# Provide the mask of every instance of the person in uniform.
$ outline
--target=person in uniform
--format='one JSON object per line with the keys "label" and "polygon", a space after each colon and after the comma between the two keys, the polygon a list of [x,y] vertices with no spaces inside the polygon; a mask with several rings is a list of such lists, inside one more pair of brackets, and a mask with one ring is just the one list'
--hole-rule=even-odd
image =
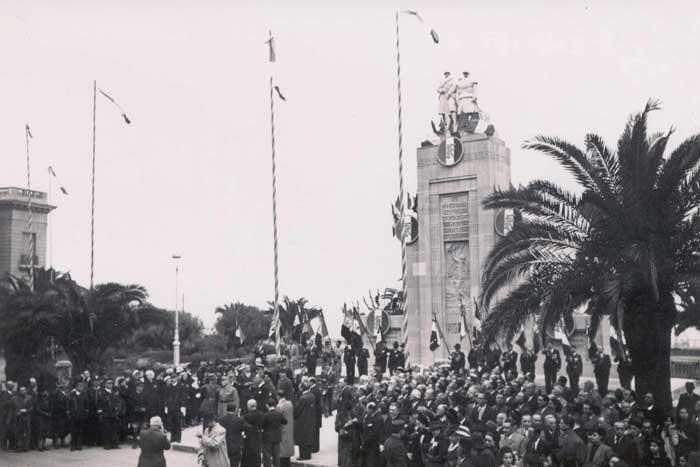
{"label": "person in uniform", "polygon": [[579,391],[579,380],[583,370],[583,366],[581,356],[577,352],[576,347],[572,345],[570,354],[566,356],[566,370],[569,380],[572,394],[575,398]]}
{"label": "person in uniform", "polygon": [[53,438],[53,447],[66,447],[65,438],[70,431],[68,426],[70,411],[70,399],[66,391],[65,383],[59,382],[52,396],[51,407],[51,414]]}
{"label": "person in uniform", "polygon": [[611,365],[611,361],[609,355],[603,353],[602,348],[599,348],[593,363],[594,363],[594,374],[598,391],[601,397],[605,396],[608,391],[608,387]]}
{"label": "person in uniform", "polygon": [[185,396],[187,389],[182,385],[177,377],[170,378],[170,385],[165,388],[165,409],[167,420],[167,425],[171,434],[171,442],[181,442],[182,430],[182,417],[183,419],[182,408],[186,404]]}
{"label": "person in uniform", "polygon": [[399,365],[399,346],[398,342],[394,342],[393,347],[389,354],[388,359],[388,366],[390,375],[393,376],[395,370]]}
{"label": "person in uniform", "polygon": [[355,377],[355,370],[356,358],[352,348],[348,344],[345,348],[343,355],[343,359],[346,367],[346,377],[348,385],[353,385]]}
{"label": "person in uniform", "polygon": [[451,353],[450,358],[450,366],[451,370],[457,373],[461,372],[465,369],[466,361],[465,353],[461,351],[461,346],[458,342],[454,346],[455,351]]}
{"label": "person in uniform", "polygon": [[70,424],[70,447],[71,451],[82,450],[83,446],[83,435],[86,421],[89,415],[89,408],[87,394],[85,391],[85,383],[82,381],[77,381],[69,396]]}
{"label": "person in uniform", "polygon": [[557,374],[561,367],[561,357],[559,351],[554,348],[552,342],[548,342],[547,347],[544,353],[545,355],[544,368],[546,393],[549,394],[552,390],[557,378]]}
{"label": "person in uniform", "polygon": [[120,412],[121,401],[119,396],[113,389],[113,382],[110,378],[104,381],[104,388],[98,393],[97,408],[98,418],[100,426],[100,431],[102,446],[105,449],[118,449],[118,420]]}
{"label": "person in uniform", "polygon": [[358,356],[357,360],[357,364],[359,376],[364,376],[368,375],[368,369],[369,353],[368,349],[363,347]]}
{"label": "person in uniform", "polygon": [[501,357],[503,364],[503,373],[507,381],[517,378],[518,374],[517,366],[518,356],[517,352],[514,351],[512,344],[508,343],[506,352],[503,353]]}
{"label": "person in uniform", "polygon": [[529,348],[525,348],[523,352],[520,356],[520,364],[521,370],[524,376],[529,374],[534,380],[535,372],[535,364],[537,360],[537,355],[531,352]]}
{"label": "person in uniform", "polygon": [[449,71],[445,71],[443,80],[438,87],[437,91],[439,96],[439,114],[443,123],[447,125],[447,119],[451,118],[455,115],[456,109],[454,97],[456,88],[454,79]]}
{"label": "person in uniform", "polygon": [[468,118],[472,118],[474,114],[478,113],[478,109],[476,93],[476,87],[478,83],[469,78],[470,73],[468,71],[464,71],[461,77],[456,81],[455,90],[457,109],[457,114],[466,114]]}

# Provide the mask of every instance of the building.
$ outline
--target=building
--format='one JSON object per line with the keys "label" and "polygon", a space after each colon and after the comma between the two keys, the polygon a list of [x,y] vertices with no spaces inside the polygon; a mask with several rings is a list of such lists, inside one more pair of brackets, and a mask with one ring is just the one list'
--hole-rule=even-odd
{"label": "building", "polygon": [[[9,273],[24,278],[28,278],[31,264],[29,248],[30,242],[33,238],[35,247],[34,256],[34,267],[46,267],[48,215],[55,207],[48,204],[47,193],[14,187],[0,188],[0,276]],[[32,226],[30,231],[28,209],[30,193],[31,193],[32,219]]]}

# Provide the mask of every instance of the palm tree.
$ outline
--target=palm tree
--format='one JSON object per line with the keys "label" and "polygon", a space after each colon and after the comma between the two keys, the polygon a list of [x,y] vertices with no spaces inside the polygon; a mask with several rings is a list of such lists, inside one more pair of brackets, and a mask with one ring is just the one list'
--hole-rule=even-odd
{"label": "palm tree", "polygon": [[65,352],[77,372],[87,368],[94,370],[101,366],[106,352],[142,326],[162,320],[162,314],[146,302],[148,292],[141,286],[110,283],[97,285],[92,291],[81,287],[67,274],[60,274],[53,271],[37,270],[33,291],[23,279],[8,275],[2,282],[3,297],[0,301],[0,335],[5,339],[29,334],[39,341],[51,338]]}
{"label": "palm tree", "polygon": [[[280,313],[279,313],[281,325],[280,333],[288,343],[299,339],[302,334],[301,326],[294,326],[298,316],[298,322],[304,324],[304,315],[310,321],[320,316],[322,309],[318,307],[307,307],[308,303],[307,299],[303,297],[293,300],[286,296],[284,296],[281,303],[278,304]],[[272,316],[274,309],[274,302],[268,302],[269,307],[267,314]]]}
{"label": "palm tree", "polygon": [[582,193],[574,194],[545,180],[536,180],[523,187],[496,192],[483,201],[486,209],[515,209],[521,218],[489,254],[483,272],[481,301],[490,312],[483,329],[486,338],[511,337],[528,316],[537,315],[541,327],[550,326],[579,306],[585,306],[593,321],[609,314],[613,327],[622,331],[629,351],[638,394],[652,392],[659,403],[671,406],[670,375],[671,332],[700,326],[700,217],[697,210],[700,199],[700,134],[688,138],[666,158],[664,152],[672,132],[647,134],[647,115],[660,107],[656,101],[649,101],[643,111],[630,117],[614,151],[607,147],[599,136],[592,134],[585,136],[585,150],[556,138],[539,136],[524,144],[524,148],[538,150],[554,158],[574,177]]}

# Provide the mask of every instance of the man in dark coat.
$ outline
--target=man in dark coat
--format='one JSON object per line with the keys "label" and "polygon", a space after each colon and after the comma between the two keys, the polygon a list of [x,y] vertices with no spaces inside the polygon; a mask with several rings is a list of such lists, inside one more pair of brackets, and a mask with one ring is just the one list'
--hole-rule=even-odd
{"label": "man in dark coat", "polygon": [[389,351],[384,344],[382,340],[376,343],[375,352],[375,366],[377,369],[379,376],[381,376],[386,372],[387,366],[387,359]]}
{"label": "man in dark coat", "polygon": [[168,428],[171,433],[171,442],[181,442],[182,424],[183,415],[180,409],[186,406],[187,393],[187,389],[183,384],[179,382],[179,378],[172,378],[170,385],[165,388],[165,406]]}
{"label": "man in dark coat", "polygon": [[100,428],[101,442],[104,449],[118,449],[118,421],[121,411],[121,399],[118,394],[113,389],[113,381],[110,379],[104,381],[104,389],[98,395],[97,405],[98,417]]}
{"label": "man in dark coat", "polygon": [[348,345],[345,347],[343,359],[346,366],[346,377],[348,385],[353,385],[355,378],[355,371],[356,357],[350,345]]}
{"label": "man in dark coat", "polygon": [[70,394],[70,447],[71,451],[78,450],[82,450],[83,444],[83,432],[86,421],[89,415],[89,410],[87,396],[85,389],[85,383],[79,380]]}
{"label": "man in dark coat", "polygon": [[162,422],[158,416],[150,418],[150,427],[142,431],[139,440],[141,451],[138,462],[138,467],[166,467],[166,462],[163,451],[170,449],[170,443],[164,432]]}
{"label": "man in dark coat", "polygon": [[393,375],[395,370],[399,365],[400,354],[398,342],[394,342],[393,347],[389,354],[388,359],[388,368],[391,376]]}
{"label": "man in dark coat", "polygon": [[65,384],[59,383],[57,386],[56,391],[52,394],[51,409],[51,416],[53,436],[53,445],[56,446],[60,444],[61,448],[65,446],[65,438],[68,434],[70,430],[69,424],[70,404],[70,399],[67,393],[66,394]]}
{"label": "man in dark coat", "polygon": [[508,343],[506,352],[502,354],[503,369],[503,373],[507,379],[512,377],[513,378],[517,378],[518,374],[517,366],[518,356],[517,352],[514,351],[512,344]]}
{"label": "man in dark coat", "polygon": [[261,463],[262,435],[263,423],[263,414],[258,410],[256,401],[252,399],[247,402],[247,412],[243,419],[249,426],[245,433],[246,435],[244,443],[242,458],[242,467],[259,467]]}
{"label": "man in dark coat", "polygon": [[520,364],[521,370],[524,376],[530,374],[534,380],[535,372],[535,364],[537,359],[537,355],[532,352],[527,348],[525,348],[523,353],[520,356]]}
{"label": "man in dark coat", "polygon": [[676,417],[679,418],[679,413],[681,408],[685,408],[688,412],[689,416],[691,419],[696,415],[695,410],[695,406],[700,399],[700,396],[694,393],[695,387],[694,382],[687,382],[685,385],[686,393],[680,394],[676,409]]}
{"label": "man in dark coat", "polygon": [[382,438],[383,420],[381,415],[376,409],[376,405],[373,401],[367,404],[366,412],[362,421],[362,431],[361,435],[362,443],[362,452],[365,456],[364,461],[361,465],[368,467],[380,467],[381,461],[380,445],[382,444]]}
{"label": "man in dark coat", "polygon": [[86,398],[87,398],[88,416],[84,424],[83,437],[84,443],[89,446],[95,446],[100,444],[100,433],[97,404],[99,398],[100,384],[98,379],[89,379],[85,378],[84,381],[87,381]]}
{"label": "man in dark coat", "polygon": [[466,358],[464,352],[461,351],[461,346],[458,342],[454,346],[454,351],[450,356],[450,367],[453,372],[458,373],[464,370],[466,363]]}
{"label": "man in dark coat", "polygon": [[302,393],[294,406],[294,434],[295,442],[299,447],[299,455],[298,460],[307,460],[311,459],[311,451],[314,439],[314,434],[316,419],[315,397],[309,390],[308,383],[302,382],[301,387]]}
{"label": "man in dark coat", "polygon": [[360,376],[367,375],[368,373],[368,369],[369,353],[368,349],[363,347],[358,356],[357,359],[358,372]]}
{"label": "man in dark coat", "polygon": [[276,404],[274,400],[268,400],[267,411],[263,416],[262,451],[263,467],[279,467],[280,463],[280,454],[281,426],[288,424],[284,415],[276,410]]}
{"label": "man in dark coat", "polygon": [[252,430],[251,426],[237,414],[237,406],[233,403],[228,403],[226,410],[226,414],[219,420],[219,424],[226,429],[226,438],[228,455],[231,467],[239,467],[241,463],[243,444],[243,432]]}
{"label": "man in dark coat", "polygon": [[407,467],[407,451],[401,439],[401,434],[405,424],[403,420],[397,419],[392,422],[392,434],[385,442],[383,455],[386,463],[386,467]]}
{"label": "man in dark coat", "polygon": [[320,430],[322,426],[323,413],[322,400],[322,390],[317,384],[316,380],[312,377],[309,382],[310,384],[309,391],[313,394],[315,401],[315,414],[314,437],[312,447],[312,453],[316,453],[320,451]]}
{"label": "man in dark coat", "polygon": [[583,366],[581,356],[577,352],[576,347],[572,345],[570,355],[566,356],[567,365],[566,366],[566,370],[570,384],[572,396],[578,395],[579,391],[579,380],[583,370]]}
{"label": "man in dark coat", "polygon": [[547,347],[544,353],[545,355],[544,368],[546,393],[550,394],[556,381],[558,372],[561,368],[561,357],[559,351],[554,348],[551,341],[547,343]]}
{"label": "man in dark coat", "polygon": [[608,391],[608,387],[611,365],[611,361],[609,355],[603,353],[603,349],[598,349],[598,353],[594,361],[594,374],[598,391],[601,397],[605,396]]}

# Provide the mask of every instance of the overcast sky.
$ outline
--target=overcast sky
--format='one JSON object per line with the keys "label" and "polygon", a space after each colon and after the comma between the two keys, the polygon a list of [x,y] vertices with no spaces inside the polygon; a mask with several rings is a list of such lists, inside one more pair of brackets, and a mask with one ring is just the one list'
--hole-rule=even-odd
{"label": "overcast sky", "polygon": [[[404,134],[408,189],[415,192],[415,149],[430,132],[429,122],[437,110],[436,88],[444,70],[469,71],[479,83],[479,101],[512,151],[512,174],[515,185],[541,176],[571,187],[571,179],[545,156],[519,149],[524,140],[538,134],[558,135],[580,145],[586,132],[598,132],[613,146],[629,114],[642,108],[649,96],[662,99],[664,110],[653,115],[650,126],[660,131],[675,125],[674,146],[699,129],[700,9],[698,2],[548,1],[344,1],[1,1],[0,6],[0,186],[26,186],[23,124],[31,124],[33,189],[48,189],[47,166],[52,164],[71,196],[54,198],[54,265],[87,286],[89,278],[90,176],[93,79],[124,106],[134,123],[127,127],[109,101],[97,96],[96,280],[144,284],[156,305],[172,308],[174,299],[173,253],[182,254],[182,281],[187,309],[212,325],[216,306],[237,300],[260,306],[273,297],[269,81],[271,70],[288,101],[276,106],[281,293],[324,307],[331,332],[337,335],[342,302],[361,299],[366,290],[395,286],[400,273],[400,246],[391,236],[390,204],[398,191],[394,11],[415,8],[440,35],[440,45],[432,44],[426,28],[408,15],[401,19]],[[270,28],[277,40],[278,63],[269,65],[265,43]]]}

